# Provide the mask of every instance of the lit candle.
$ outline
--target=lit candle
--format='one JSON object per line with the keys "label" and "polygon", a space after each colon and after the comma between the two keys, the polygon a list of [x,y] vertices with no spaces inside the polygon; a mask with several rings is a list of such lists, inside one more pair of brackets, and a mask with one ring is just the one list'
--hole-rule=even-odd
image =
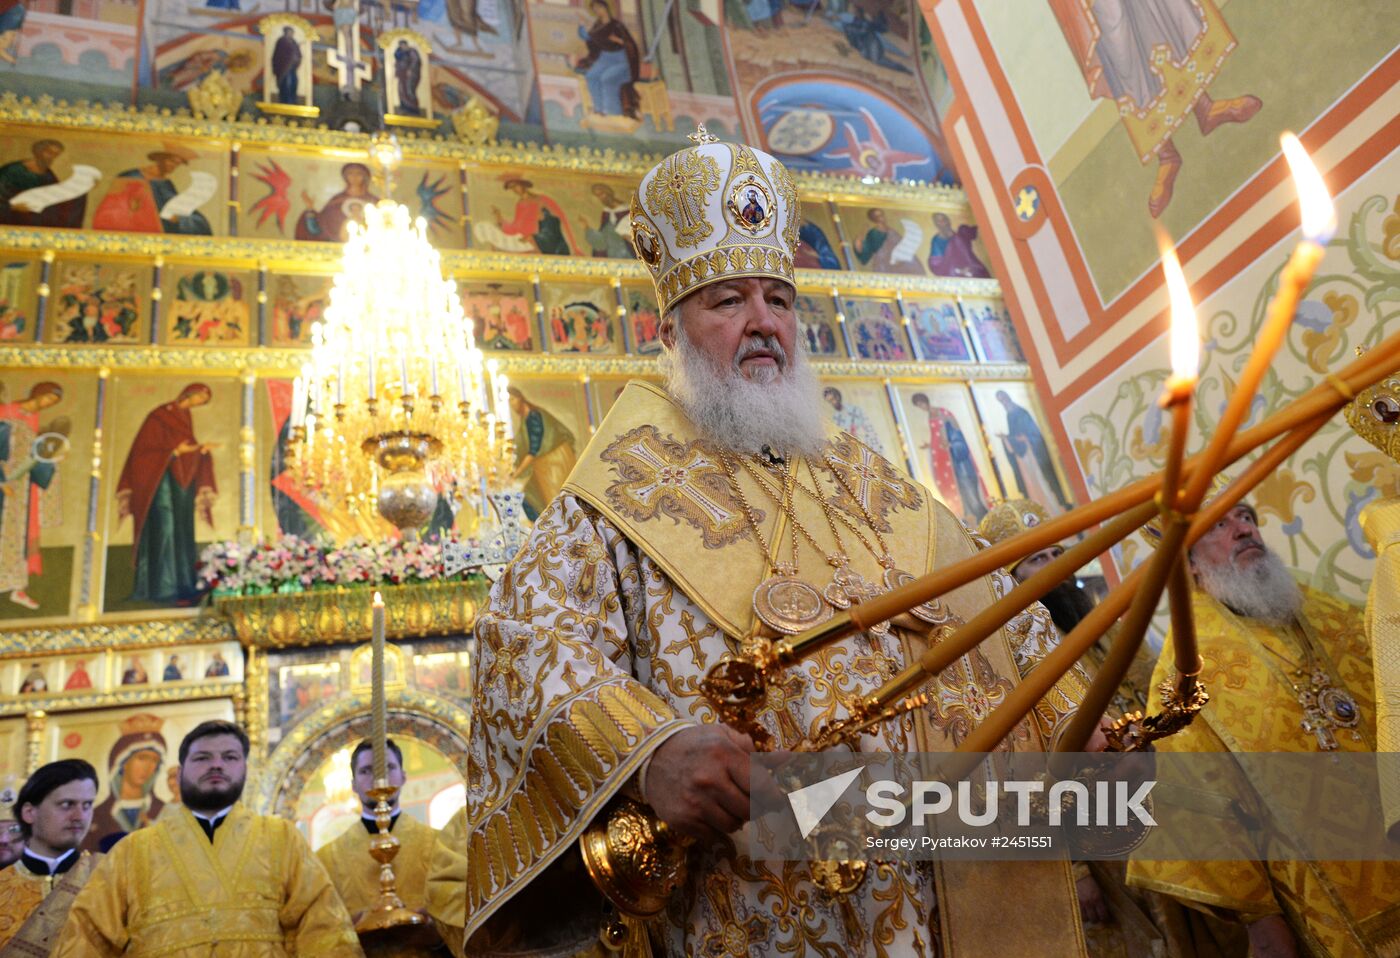
{"label": "lit candle", "polygon": [[458,383],[460,395],[460,401],[465,404],[470,404],[473,397],[469,388],[467,360],[465,356],[459,353],[457,356],[457,363]]}
{"label": "lit candle", "polygon": [[401,394],[407,397],[410,393],[410,387],[408,373],[408,367],[407,354],[405,345],[401,341],[400,346],[400,364]]}
{"label": "lit candle", "polygon": [[[1163,255],[1163,267],[1171,305],[1170,349],[1172,373],[1159,404],[1172,412],[1172,429],[1168,457],[1164,471],[1161,503],[1165,511],[1178,509],[1179,481],[1199,363],[1200,341],[1198,322],[1184,273],[1174,250],[1168,248]],[[1167,584],[1176,671],[1180,678],[1179,691],[1186,692],[1197,671],[1198,653],[1191,607],[1190,585],[1183,554],[1162,560],[1171,563]],[[1179,512],[1169,511],[1171,521],[1178,523],[1186,522]]]}
{"label": "lit candle", "polygon": [[488,450],[494,450],[495,440],[496,415],[489,413],[484,417],[486,423],[487,443]]}
{"label": "lit candle", "polygon": [[1192,512],[1198,507],[1213,477],[1220,469],[1225,451],[1248,412],[1264,374],[1285,337],[1295,315],[1297,304],[1325,253],[1324,246],[1335,227],[1335,210],[1321,178],[1295,136],[1287,132],[1282,138],[1283,151],[1292,171],[1301,209],[1304,238],[1295,248],[1279,279],[1279,287],[1268,308],[1265,322],[1255,338],[1254,348],[1232,394],[1205,455],[1202,468],[1194,471],[1182,499],[1183,511]]}
{"label": "lit candle", "polygon": [[430,378],[430,394],[435,397],[440,395],[439,389],[438,366],[437,356],[435,350],[429,354]]}
{"label": "lit candle", "polygon": [[385,606],[380,592],[376,591],[373,597],[372,613],[373,617],[372,640],[372,737],[374,778],[376,782],[387,779],[386,756],[387,722],[384,683]]}
{"label": "lit candle", "polygon": [[344,387],[347,376],[347,363],[348,359],[347,352],[342,349],[339,359],[336,392],[336,401],[337,405],[343,405],[344,401]]}
{"label": "lit candle", "polygon": [[491,359],[486,363],[486,367],[490,382],[489,397],[492,404],[491,410],[495,415],[499,416],[501,411],[497,404],[499,401],[499,393],[497,387],[497,376],[499,364],[496,359]]}
{"label": "lit candle", "polygon": [[366,358],[367,376],[367,398],[373,401],[376,397],[376,357],[372,346]]}

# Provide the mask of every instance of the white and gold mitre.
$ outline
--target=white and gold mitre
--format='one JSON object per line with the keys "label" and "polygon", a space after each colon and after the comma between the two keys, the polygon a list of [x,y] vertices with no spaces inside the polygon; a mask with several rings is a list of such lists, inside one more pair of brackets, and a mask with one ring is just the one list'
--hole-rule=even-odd
{"label": "white and gold mitre", "polygon": [[631,203],[631,223],[635,250],[652,274],[659,306],[663,314],[689,293],[721,279],[741,277],[771,277],[794,283],[793,252],[797,245],[801,206],[791,175],[781,163],[767,153],[739,144],[721,143],[701,126],[690,138],[697,144],[672,154],[644,176]]}

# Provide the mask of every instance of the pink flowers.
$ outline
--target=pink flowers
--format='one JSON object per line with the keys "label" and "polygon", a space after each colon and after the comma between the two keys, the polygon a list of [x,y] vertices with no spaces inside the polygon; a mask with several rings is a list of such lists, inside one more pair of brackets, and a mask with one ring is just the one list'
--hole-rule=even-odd
{"label": "pink flowers", "polygon": [[[246,547],[233,540],[211,544],[202,552],[198,574],[201,588],[224,594],[262,594],[277,591],[298,591],[319,586],[361,586],[429,582],[443,579],[443,544],[458,541],[451,532],[446,537],[427,540],[375,542],[360,537],[326,548],[296,536],[285,536]],[[465,572],[451,578],[465,577]]]}

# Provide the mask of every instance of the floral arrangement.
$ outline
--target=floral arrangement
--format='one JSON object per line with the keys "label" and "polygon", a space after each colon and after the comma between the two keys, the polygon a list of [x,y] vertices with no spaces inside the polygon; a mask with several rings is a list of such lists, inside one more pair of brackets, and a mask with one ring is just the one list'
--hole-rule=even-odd
{"label": "floral arrangement", "polygon": [[200,587],[217,595],[247,595],[301,591],[320,587],[394,585],[466,578],[466,572],[449,577],[443,574],[443,552],[446,545],[464,541],[451,534],[426,540],[377,542],[359,537],[326,548],[306,539],[290,535],[248,546],[232,540],[210,544],[201,553],[198,571]]}

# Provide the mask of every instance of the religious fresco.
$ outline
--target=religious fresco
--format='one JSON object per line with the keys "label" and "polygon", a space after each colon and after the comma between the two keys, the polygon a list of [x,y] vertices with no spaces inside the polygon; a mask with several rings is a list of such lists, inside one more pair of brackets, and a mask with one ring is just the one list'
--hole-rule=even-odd
{"label": "religious fresco", "polygon": [[608,284],[590,285],[552,283],[543,287],[544,320],[551,352],[614,354],[622,352],[623,344],[617,320],[617,298],[615,290]]}
{"label": "religious fresco", "polygon": [[228,161],[225,152],[198,148],[197,142],[163,138],[99,136],[87,133],[16,129],[0,149],[0,226],[34,226],[185,235],[213,235],[226,233],[222,215],[227,198]]}
{"label": "religious fresco", "polygon": [[199,553],[207,543],[231,538],[238,529],[238,455],[241,385],[234,379],[116,374],[109,380],[104,459],[108,464],[104,498],[107,528],[103,608],[112,612],[195,606],[202,594],[195,579]]}
{"label": "religious fresco", "polygon": [[421,653],[413,654],[412,665],[413,683],[415,687],[466,702],[471,698],[470,652],[461,650]]}
{"label": "religious fresco", "polygon": [[138,5],[130,0],[99,0],[82,4],[14,3],[0,13],[0,63],[5,65],[6,78],[24,90],[65,97],[130,98],[139,55],[139,31],[136,25]]}
{"label": "religious fresco", "polygon": [[532,522],[562,487],[591,433],[583,386],[578,380],[511,377],[509,390],[516,462],[514,478],[521,483],[525,497],[524,510]]}
{"label": "religious fresco", "polygon": [[296,346],[310,346],[312,326],[323,317],[330,300],[330,291],[333,285],[333,276],[325,274],[306,274],[276,271],[270,271],[266,281],[266,290],[269,321],[267,333],[268,345],[281,347]]}
{"label": "religious fresco", "polygon": [[13,342],[33,342],[37,316],[37,289],[41,272],[41,264],[37,256],[14,253],[0,254],[0,343]]}
{"label": "religious fresco", "polygon": [[50,716],[43,733],[42,754],[43,762],[82,757],[96,768],[99,781],[91,828],[82,847],[90,851],[104,850],[116,835],[128,833],[153,823],[167,804],[178,803],[178,748],[183,737],[199,723],[209,720],[233,720],[232,699],[221,698],[198,701],[142,705],[128,708],[56,713]]}
{"label": "religious fresco", "polygon": [[[917,5],[909,0],[861,0],[847,4],[792,3],[758,0],[741,6],[727,5],[725,22],[731,66],[740,102],[753,103],[756,125],[768,131],[768,137],[804,145],[815,137],[805,129],[830,124],[844,146],[847,99],[837,90],[824,90],[819,96],[806,93],[801,86],[785,96],[783,84],[819,77],[882,92],[887,104],[873,111],[874,125],[856,111],[851,120],[856,142],[847,170],[858,175],[876,175],[891,179],[911,174],[899,171],[896,155],[916,141],[905,139],[906,129],[892,122],[891,103],[901,104],[932,120],[933,111],[918,63],[919,24],[922,18]],[[793,133],[785,136],[781,116],[764,123],[766,104],[770,118],[779,113],[779,103],[798,106]],[[801,112],[812,102],[830,107]],[[841,145],[821,152],[840,155]]]}
{"label": "religious fresco", "polygon": [[44,338],[51,343],[96,344],[121,344],[145,342],[148,338],[147,323],[149,317],[152,270],[148,266],[118,262],[97,262],[59,258],[55,263]]}
{"label": "religious fresco", "polygon": [[963,332],[963,320],[956,301],[949,299],[926,300],[918,299],[906,299],[904,305],[909,320],[911,336],[918,358],[924,361],[971,361],[973,357],[968,341]]}
{"label": "religious fresco", "polygon": [[846,326],[856,356],[866,359],[905,361],[911,358],[902,319],[897,303],[891,300],[845,297],[841,301]]}
{"label": "religious fresco", "polygon": [[901,463],[904,459],[903,448],[891,409],[888,394],[883,385],[867,381],[839,379],[825,379],[820,382],[824,404],[823,411],[834,424],[892,462]]}
{"label": "religious fresco", "polygon": [[248,345],[256,339],[257,279],[253,272],[183,265],[165,267],[162,278],[163,293],[161,307],[164,343],[174,346],[233,346]]}
{"label": "religious fresco", "polygon": [[[291,661],[285,656],[277,656],[277,663],[269,665],[269,674],[272,678],[273,686],[269,700],[272,707],[271,726],[283,735],[309,714],[340,696],[343,690],[341,661],[326,661],[328,652],[298,653],[294,658],[307,660],[293,664],[283,664]],[[338,653],[328,653],[337,658]]]}
{"label": "religious fresco", "polygon": [[255,503],[260,526],[269,535],[294,535],[305,539],[342,542],[353,537],[383,539],[392,533],[392,527],[379,518],[352,514],[339,505],[328,503],[305,487],[297,475],[288,448],[292,391],[292,382],[287,379],[268,379],[257,383],[254,404],[257,463],[255,470]]}
{"label": "religious fresco", "polygon": [[878,177],[889,180],[909,179],[952,186],[957,181],[940,144],[936,146],[924,125],[874,87],[830,78],[798,77],[765,87],[755,105],[764,136],[759,144],[794,171]]}
{"label": "religious fresco", "polygon": [[467,318],[474,321],[474,336],[477,347],[486,350],[530,351],[538,349],[536,320],[529,292],[523,284],[501,283],[478,283],[467,281],[458,284]]}
{"label": "religious fresco", "polygon": [[846,344],[842,335],[835,304],[830,296],[819,293],[799,293],[794,298],[793,306],[797,317],[797,334],[813,358],[842,357],[847,355]]}
{"label": "religious fresco", "polygon": [[[296,64],[284,56],[281,73],[296,73],[298,105],[317,106],[323,118],[336,118],[343,93],[363,94],[377,104],[385,101],[386,52],[378,48],[378,38],[409,26],[430,48],[431,71],[423,64],[419,85],[420,107],[430,104],[434,113],[450,113],[475,96],[486,97],[505,120],[518,124],[528,112],[534,77],[522,5],[471,0],[420,3],[410,15],[405,8],[365,7],[338,27],[336,14],[356,7],[344,3],[313,8],[298,4],[294,12],[313,26],[315,47]],[[215,71],[225,74],[237,93],[251,100],[278,101],[275,75],[265,78],[260,20],[294,8],[268,5],[267,0],[242,0],[231,7],[220,0],[194,6],[174,0],[151,0],[143,6],[142,34],[148,50],[154,51],[153,62],[143,61],[140,78],[140,98],[167,104]],[[387,56],[390,64],[399,47],[391,41]],[[309,62],[311,90],[303,89]],[[369,115],[356,111],[353,116],[369,121]]]}
{"label": "religious fresco", "polygon": [[98,381],[93,371],[0,370],[0,545],[0,622],[23,619],[50,620],[71,614],[75,599],[75,586],[81,574],[81,547],[86,531],[91,467],[83,463],[92,448]]}
{"label": "religious fresco", "polygon": [[986,253],[978,237],[978,228],[964,219],[968,213],[902,209],[884,206],[848,206],[842,203],[839,208],[856,269],[889,273],[967,278],[990,278]]}
{"label": "religious fresco", "polygon": [[658,355],[662,348],[659,335],[661,317],[653,287],[649,285],[623,285],[622,290],[624,312],[623,320],[629,352],[641,355]]}
{"label": "religious fresco", "polygon": [[561,176],[528,174],[520,171],[482,171],[469,173],[468,184],[472,199],[472,247],[507,252],[571,256],[592,256],[631,259],[629,204],[636,184],[616,177]]}
{"label": "religious fresco", "polygon": [[1072,508],[1072,502],[1051,442],[1047,438],[1045,420],[1039,404],[1028,385],[1022,382],[978,382],[971,384],[974,401],[986,430],[998,471],[1010,495],[1022,497],[1040,503],[1052,517]]}
{"label": "religious fresco", "polygon": [[[1006,105],[986,103],[985,110],[1005,108],[1013,125],[1024,130],[1039,154],[1028,161],[1046,168],[1091,280],[1104,304],[1114,300],[1158,260],[1154,218],[1174,237],[1187,235],[1278,154],[1279,131],[1306,129],[1394,49],[1394,33],[1374,28],[1388,17],[1389,6],[1381,0],[1328,4],[1323,18],[1327,35],[1347,38],[1347,55],[1325,65],[1316,60],[1317,35],[1278,13],[1269,0],[1177,0],[1152,6],[1162,13],[1105,20],[1088,5],[1061,3],[1032,5],[1032,9],[978,0],[976,14],[1011,95]],[[1042,40],[1026,44],[1028,32]],[[1021,169],[1008,169],[1008,183]]]}
{"label": "religious fresco", "polygon": [[797,268],[839,270],[846,268],[845,257],[840,236],[828,205],[820,202],[804,201],[802,205],[802,216],[799,226],[799,240],[794,256],[794,264]]}
{"label": "religious fresco", "polygon": [[982,434],[966,385],[950,384],[900,384],[896,388],[900,412],[910,440],[910,455],[916,476],[945,505],[969,527],[975,528],[994,501],[1003,496],[993,467],[981,440]]}
{"label": "religious fresco", "polygon": [[[367,163],[249,149],[242,151],[240,165],[242,214],[239,220],[240,236],[309,241],[344,242],[349,222],[363,223],[363,208],[381,199]],[[392,197],[427,222],[428,237],[436,248],[463,248],[466,239],[460,224],[463,213],[459,172],[453,165],[406,162],[397,173]]]}
{"label": "religious fresco", "polygon": [[[25,766],[27,731],[25,717],[17,716],[0,720],[0,796],[12,803],[27,776]],[[0,666],[1,673],[10,666]]]}
{"label": "religious fresco", "polygon": [[1005,303],[1001,301],[977,298],[961,298],[960,303],[965,320],[973,335],[973,341],[977,345],[980,359],[985,362],[1025,362],[1026,358]]}
{"label": "religious fresco", "polygon": [[546,128],[555,136],[576,132],[608,136],[677,141],[698,122],[720,130],[736,130],[738,123],[733,101],[727,97],[702,95],[713,90],[697,90],[686,60],[664,65],[657,56],[657,42],[699,47],[696,52],[705,56],[706,38],[693,22],[688,30],[672,31],[667,22],[656,23],[655,14],[661,10],[642,12],[636,4],[609,0],[589,0],[580,3],[528,4],[528,9]]}
{"label": "religious fresco", "polygon": [[0,31],[0,61],[11,64],[0,85],[17,93],[179,108],[214,83],[226,89],[248,117],[307,118],[334,128],[372,128],[386,114],[391,123],[451,132],[450,115],[476,102],[499,118],[504,139],[650,152],[674,149],[699,122],[718,135],[770,146],[797,170],[955,183],[939,128],[938,112],[948,105],[946,75],[913,0],[860,0],[851,4],[695,1],[685,6],[662,0],[573,0],[529,4],[504,0],[425,0],[415,5],[373,5],[344,0],[288,5],[262,0],[95,0],[66,14],[14,5]]}

